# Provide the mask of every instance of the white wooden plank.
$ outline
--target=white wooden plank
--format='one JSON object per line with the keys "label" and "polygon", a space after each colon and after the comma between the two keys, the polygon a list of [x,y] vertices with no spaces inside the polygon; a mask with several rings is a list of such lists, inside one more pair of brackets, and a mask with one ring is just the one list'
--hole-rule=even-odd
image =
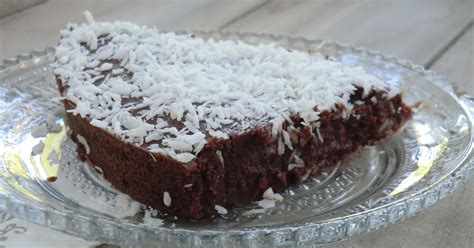
{"label": "white wooden plank", "polygon": [[33,6],[44,2],[47,0],[2,0],[0,8],[0,18],[2,18],[6,16],[17,12]]}
{"label": "white wooden plank", "polygon": [[172,30],[197,30],[216,29],[220,26],[261,4],[263,0],[253,1],[249,0],[237,1],[227,0],[221,1],[217,0],[177,1],[162,0],[157,1],[144,0],[140,1],[114,0],[94,1],[90,0],[76,1],[65,1],[51,0],[43,4],[0,20],[0,58],[14,56],[21,52],[27,52],[34,49],[41,49],[47,46],[53,46],[59,38],[59,30],[65,27],[67,22],[82,22],[84,19],[82,14],[84,10],[90,10],[98,20],[128,20],[139,24],[154,25],[161,29]]}
{"label": "white wooden plank", "polygon": [[474,66],[473,62],[474,60],[473,50],[474,44],[474,27],[472,27],[451,47],[435,62],[431,69],[436,72],[445,76],[452,82],[457,85],[460,91],[465,91],[474,96],[474,74],[473,76]]}
{"label": "white wooden plank", "polygon": [[226,28],[228,30],[277,33],[310,38],[318,38],[335,40],[369,48],[410,60],[416,63],[423,64],[466,25],[472,18],[472,0],[457,0],[449,1],[441,0],[421,1],[401,0],[372,0],[368,1],[346,0],[332,1],[328,0],[308,1],[289,1],[280,0],[272,2]]}

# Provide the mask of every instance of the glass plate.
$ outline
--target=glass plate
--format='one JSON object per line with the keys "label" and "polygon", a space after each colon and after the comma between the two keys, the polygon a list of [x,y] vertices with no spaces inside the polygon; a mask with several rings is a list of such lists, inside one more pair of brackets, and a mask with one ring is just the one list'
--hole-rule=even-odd
{"label": "glass plate", "polygon": [[[413,119],[407,123],[404,129],[388,139],[363,149],[346,161],[316,177],[308,178],[305,182],[282,193],[284,200],[263,213],[248,213],[257,208],[256,204],[230,211],[227,215],[201,222],[181,220],[168,216],[161,216],[163,223],[143,218],[143,213],[134,214],[138,204],[121,196],[94,170],[77,159],[74,145],[67,137],[63,119],[49,118],[63,128],[42,138],[33,138],[31,134],[33,128],[45,122],[49,113],[58,113],[59,103],[51,100],[58,96],[51,68],[53,49],[22,55],[5,61],[0,68],[0,208],[20,218],[90,240],[122,245],[158,245],[164,247],[214,246],[237,247],[244,246],[253,247],[302,246],[336,242],[402,220],[432,205],[455,190],[473,172],[473,98],[458,95],[445,79],[408,62],[338,43],[270,35],[214,32],[194,32],[197,36],[205,38],[241,40],[251,43],[272,42],[290,49],[315,50],[347,65],[360,66],[391,84],[402,88],[407,104],[422,102]],[[41,153],[33,156],[32,149],[40,140],[46,145]],[[57,177],[57,181],[49,182],[50,177]]]}

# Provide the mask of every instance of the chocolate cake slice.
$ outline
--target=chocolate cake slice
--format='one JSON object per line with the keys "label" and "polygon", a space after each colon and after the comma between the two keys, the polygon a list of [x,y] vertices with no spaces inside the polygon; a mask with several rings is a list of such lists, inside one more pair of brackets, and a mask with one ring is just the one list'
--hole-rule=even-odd
{"label": "chocolate cake slice", "polygon": [[160,32],[153,28],[142,27],[126,22],[95,22],[90,14],[86,13],[88,23],[68,25],[62,32],[56,52],[55,73],[59,90],[64,99],[72,141],[77,143],[80,157],[103,171],[104,176],[114,187],[140,202],[168,214],[193,219],[205,219],[260,199],[263,192],[270,187],[277,192],[296,184],[328,167],[335,165],[360,147],[385,138],[399,129],[411,115],[411,110],[403,103],[399,92],[359,67],[348,67],[334,61],[329,61],[319,54],[294,51],[271,44],[250,45],[243,42],[204,40],[198,37]]}

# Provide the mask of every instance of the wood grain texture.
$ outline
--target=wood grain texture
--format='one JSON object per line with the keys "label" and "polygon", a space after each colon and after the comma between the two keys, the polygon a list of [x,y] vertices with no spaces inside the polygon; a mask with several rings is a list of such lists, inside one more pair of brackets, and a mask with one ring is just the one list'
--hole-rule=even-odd
{"label": "wood grain texture", "polygon": [[474,56],[473,52],[474,46],[474,27],[471,25],[470,29],[452,46],[435,62],[431,69],[436,72],[447,77],[449,81],[457,85],[460,91],[465,91],[471,95],[474,95],[474,77],[473,73],[474,69]]}
{"label": "wood grain texture", "polygon": [[217,29],[224,24],[259,5],[264,0],[244,0],[240,1],[224,0],[171,1],[163,0],[156,1],[146,0],[133,1],[123,0],[112,0],[94,1],[90,0],[72,1],[68,0],[64,1],[50,0],[48,2],[0,20],[0,59],[36,49],[42,49],[48,46],[54,46],[59,37],[59,30],[65,27],[67,22],[84,22],[82,13],[86,10],[90,10],[98,20],[127,20],[135,23],[153,26],[166,30],[200,30]]}
{"label": "wood grain texture", "polygon": [[332,1],[328,0],[306,1],[288,1],[281,0],[274,1],[250,15],[225,28],[230,30],[277,33],[314,38],[330,39],[365,47],[412,61],[419,64],[424,64],[472,19],[473,0],[455,0],[451,1],[439,0],[423,0],[419,1],[403,0],[372,0],[368,1],[346,0]]}
{"label": "wood grain texture", "polygon": [[25,9],[36,5],[42,3],[46,2],[46,0],[1,0],[0,5],[0,18],[16,13]]}

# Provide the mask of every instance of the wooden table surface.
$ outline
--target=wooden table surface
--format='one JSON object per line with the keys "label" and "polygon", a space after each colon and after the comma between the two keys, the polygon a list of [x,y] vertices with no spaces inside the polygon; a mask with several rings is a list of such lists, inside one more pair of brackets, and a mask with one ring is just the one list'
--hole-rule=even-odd
{"label": "wooden table surface", "polygon": [[[257,0],[225,1],[209,0],[187,1],[127,1],[123,0],[83,1],[58,1],[50,0],[0,18],[0,59],[14,56],[20,53],[55,45],[58,39],[58,31],[68,22],[80,22],[84,20],[82,12],[87,9],[91,11],[97,20],[128,20],[136,23],[156,26],[163,30],[219,30],[275,33],[309,38],[328,39],[365,47],[414,62],[446,76],[462,90],[474,94],[473,62],[474,0],[334,0],[279,1]],[[446,199],[420,214],[410,219],[350,240],[338,243],[327,247],[474,247],[474,179],[471,178],[467,184]],[[12,0],[1,0],[0,9],[10,6],[4,3]]]}

